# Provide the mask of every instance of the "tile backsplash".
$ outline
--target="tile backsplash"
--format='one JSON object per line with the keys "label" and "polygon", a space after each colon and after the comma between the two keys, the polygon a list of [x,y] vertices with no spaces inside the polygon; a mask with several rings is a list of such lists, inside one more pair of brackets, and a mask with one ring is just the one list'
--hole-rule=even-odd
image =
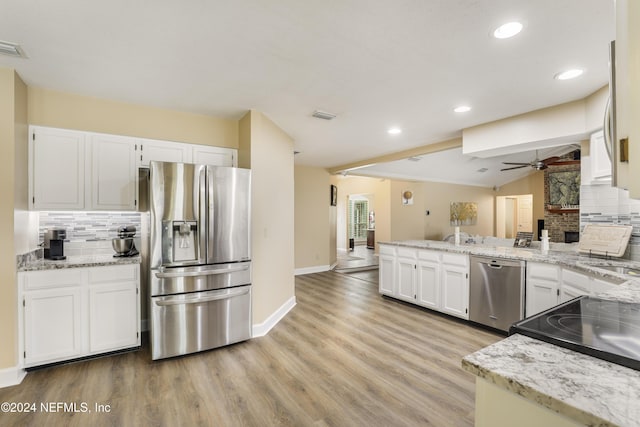
{"label": "tile backsplash", "polygon": [[630,199],[628,191],[605,185],[582,185],[580,197],[580,226],[582,230],[587,223],[632,225],[633,229],[627,253],[624,257],[640,261],[640,200]]}
{"label": "tile backsplash", "polygon": [[47,229],[55,227],[65,228],[67,232],[67,242],[81,242],[102,241],[109,240],[117,236],[117,230],[120,226],[131,225],[136,226],[139,235],[141,228],[141,214],[137,212],[92,212],[75,211],[71,212],[40,212],[39,219],[39,238],[42,243],[44,237],[44,233]]}

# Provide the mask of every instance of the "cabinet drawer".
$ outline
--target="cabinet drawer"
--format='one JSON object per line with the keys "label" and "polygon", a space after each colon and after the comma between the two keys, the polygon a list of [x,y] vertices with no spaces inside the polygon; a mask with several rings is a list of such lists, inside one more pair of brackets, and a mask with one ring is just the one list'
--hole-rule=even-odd
{"label": "cabinet drawer", "polygon": [[61,269],[59,270],[48,270],[27,272],[21,273],[23,280],[24,290],[31,290],[58,287],[78,286],[82,284],[82,269]]}
{"label": "cabinet drawer", "polygon": [[447,253],[442,253],[442,263],[444,264],[458,266],[463,267],[467,267],[469,264],[469,259],[468,255]]}
{"label": "cabinet drawer", "polygon": [[379,248],[379,253],[382,254],[388,255],[392,255],[392,256],[396,254],[396,248],[393,246],[384,245],[380,245]]}
{"label": "cabinet drawer", "polygon": [[440,255],[438,252],[425,250],[419,250],[418,253],[418,258],[421,260],[437,262],[441,261],[440,260]]}
{"label": "cabinet drawer", "polygon": [[415,259],[417,256],[417,251],[418,250],[409,248],[399,247],[397,250],[397,255],[400,257],[411,258]]}
{"label": "cabinet drawer", "polygon": [[548,264],[528,263],[527,266],[528,272],[528,276],[534,278],[538,278],[552,280],[556,281],[559,280],[559,270],[558,266]]}
{"label": "cabinet drawer", "polygon": [[138,264],[132,264],[129,265],[97,267],[88,269],[89,277],[89,283],[101,283],[112,282],[133,281],[138,279]]}

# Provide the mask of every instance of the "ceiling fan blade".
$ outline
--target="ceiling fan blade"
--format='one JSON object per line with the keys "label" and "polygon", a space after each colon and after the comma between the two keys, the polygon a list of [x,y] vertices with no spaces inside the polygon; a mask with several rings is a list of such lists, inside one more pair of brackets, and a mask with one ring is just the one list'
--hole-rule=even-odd
{"label": "ceiling fan blade", "polygon": [[508,165],[515,165],[528,166],[532,163],[515,162],[502,162],[503,164]]}
{"label": "ceiling fan blade", "polygon": [[561,159],[559,158],[561,157],[553,156],[555,157],[550,157],[543,160],[541,161],[545,164],[548,165],[553,163]]}
{"label": "ceiling fan blade", "polygon": [[510,170],[523,168],[529,166],[529,164],[524,164],[520,166],[518,166],[507,168],[501,169],[501,171],[505,171]]}

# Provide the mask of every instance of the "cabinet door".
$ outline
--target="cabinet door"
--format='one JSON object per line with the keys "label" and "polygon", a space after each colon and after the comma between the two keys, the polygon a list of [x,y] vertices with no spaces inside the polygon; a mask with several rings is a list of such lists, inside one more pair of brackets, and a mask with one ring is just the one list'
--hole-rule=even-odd
{"label": "cabinet door", "polygon": [[530,277],[527,278],[526,291],[526,318],[557,305],[558,303],[558,283],[550,280],[534,279]]}
{"label": "cabinet door", "polygon": [[591,135],[590,140],[590,152],[591,180],[591,184],[610,184],[611,180],[611,162],[607,153],[605,144],[603,131],[599,131]]}
{"label": "cabinet door", "polygon": [[149,140],[138,140],[138,144],[140,147],[139,156],[137,159],[139,167],[149,168],[149,161],[175,162],[182,163],[190,163],[192,160],[190,145],[176,142]]}
{"label": "cabinet door", "polygon": [[97,134],[91,135],[92,180],[91,209],[100,210],[136,210],[136,186],[137,170],[135,160],[135,142],[134,138]]}
{"label": "cabinet door", "polygon": [[84,209],[85,205],[84,195],[85,191],[85,133],[58,129],[32,127],[29,148],[29,187],[31,208],[37,210],[77,210]]}
{"label": "cabinet door", "polygon": [[138,345],[138,298],[136,282],[125,282],[96,285],[91,285],[89,292],[89,321],[90,353],[105,351],[111,351]]}
{"label": "cabinet door", "polygon": [[559,299],[558,303],[562,303],[583,295],[588,295],[588,292],[582,289],[563,283],[560,289]]}
{"label": "cabinet door", "polygon": [[198,164],[204,164],[218,166],[226,166],[233,167],[237,166],[237,157],[235,154],[236,150],[227,148],[199,145],[192,145],[192,162]]}
{"label": "cabinet door", "polygon": [[25,367],[49,363],[81,356],[82,349],[81,328],[81,287],[72,287],[26,292],[24,296],[25,358]]}
{"label": "cabinet door", "polygon": [[398,279],[397,284],[397,292],[396,297],[400,299],[406,300],[411,302],[415,302],[416,296],[416,260],[411,258],[398,257],[397,262],[397,275]]}
{"label": "cabinet door", "polygon": [[417,266],[417,302],[419,305],[433,309],[439,309],[440,273],[440,266],[438,262],[423,261],[419,260]]}
{"label": "cabinet door", "polygon": [[395,293],[394,289],[395,271],[395,257],[391,255],[385,255],[381,254],[379,257],[379,292],[382,294],[391,296]]}
{"label": "cabinet door", "polygon": [[444,264],[442,267],[442,280],[441,284],[442,296],[442,311],[449,314],[466,319],[468,318],[468,300],[469,296],[468,279],[468,268],[452,266]]}

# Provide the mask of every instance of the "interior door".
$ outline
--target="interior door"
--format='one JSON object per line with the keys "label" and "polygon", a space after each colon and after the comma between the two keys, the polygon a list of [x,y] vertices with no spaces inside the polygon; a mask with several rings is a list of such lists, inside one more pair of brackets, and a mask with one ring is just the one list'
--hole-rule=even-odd
{"label": "interior door", "polygon": [[532,195],[524,195],[518,196],[517,205],[517,225],[517,231],[522,232],[533,232],[533,216]]}

